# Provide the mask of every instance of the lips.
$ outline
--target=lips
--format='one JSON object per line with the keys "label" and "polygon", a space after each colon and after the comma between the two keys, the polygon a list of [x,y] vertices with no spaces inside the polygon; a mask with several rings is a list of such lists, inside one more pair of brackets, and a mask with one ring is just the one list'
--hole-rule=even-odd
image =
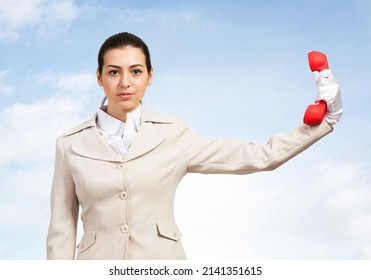
{"label": "lips", "polygon": [[129,100],[133,94],[134,93],[124,92],[122,93],[117,94],[118,97],[125,100]]}

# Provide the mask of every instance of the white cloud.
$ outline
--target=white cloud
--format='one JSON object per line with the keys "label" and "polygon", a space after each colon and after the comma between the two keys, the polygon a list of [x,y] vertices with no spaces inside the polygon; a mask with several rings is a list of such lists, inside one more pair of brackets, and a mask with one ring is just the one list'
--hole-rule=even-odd
{"label": "white cloud", "polygon": [[[283,167],[273,172],[245,176],[203,175],[191,174],[182,182],[177,194],[176,213],[180,229],[184,235],[183,241],[189,259],[345,259],[360,259],[369,258],[371,254],[371,202],[370,177],[368,169],[360,164],[327,161],[322,165],[317,164],[324,158],[311,158],[311,153],[307,152],[292,162],[287,163],[288,167]],[[305,167],[311,166],[311,171]]]}
{"label": "white cloud", "polygon": [[2,214],[0,218],[0,225],[1,229],[0,238],[0,259],[45,259],[45,243],[50,211],[49,201],[50,193],[50,189],[53,172],[52,159],[44,164],[39,163],[46,160],[41,158],[32,164],[18,165],[17,169],[3,167],[0,179],[0,187],[1,193],[0,204],[0,210]]}
{"label": "white cloud", "polygon": [[79,15],[80,11],[78,7],[74,4],[73,0],[59,1],[55,0],[50,1],[46,0],[2,0],[0,3],[0,40],[17,40],[20,36],[22,29],[27,27],[36,25],[39,29],[39,32],[44,33],[48,30],[54,32],[58,31],[71,21],[73,20]]}
{"label": "white cloud", "polygon": [[44,84],[53,89],[55,94],[45,99],[35,101],[31,104],[17,103],[0,111],[0,129],[4,136],[0,138],[0,144],[3,148],[2,155],[0,159],[0,165],[14,161],[19,162],[29,161],[34,162],[39,162],[45,159],[50,159],[54,154],[53,150],[56,137],[63,132],[82,121],[82,115],[84,115],[84,105],[86,104],[88,96],[95,84],[94,77],[88,74],[81,73],[73,74],[61,74],[49,72],[46,74],[41,74],[40,79]]}
{"label": "white cloud", "polygon": [[371,245],[364,245],[362,246],[361,246],[354,256],[353,259],[360,260],[371,260]]}
{"label": "white cloud", "polygon": [[[45,258],[45,240],[49,218],[49,204],[50,188],[53,172],[56,137],[62,133],[85,120],[90,95],[96,85],[93,75],[82,73],[56,73],[52,71],[48,71],[39,75],[39,81],[46,88],[55,94],[43,99],[36,100],[31,103],[16,103],[0,111],[0,130],[2,134],[0,141],[1,150],[0,163],[0,211],[1,215],[0,220],[1,233],[0,240],[7,241],[0,245],[0,259],[24,259]],[[24,217],[33,217],[25,220]]]}
{"label": "white cloud", "polygon": [[368,165],[351,163],[344,164],[336,163],[332,161],[326,161],[320,168],[321,177],[316,184],[324,187],[317,190],[322,192],[322,198],[316,206],[315,210],[318,223],[322,225],[327,237],[335,236],[342,238],[357,238],[366,240],[371,243],[371,199],[370,178]]}
{"label": "white cloud", "polygon": [[50,158],[52,155],[50,147],[54,147],[53,143],[58,134],[60,134],[70,126],[80,121],[79,114],[82,109],[82,104],[69,96],[63,96],[61,97],[54,97],[30,104],[24,104],[18,103],[0,112],[0,117],[2,121],[0,125],[0,129],[4,135],[0,140],[0,144],[3,148],[2,155],[0,159],[0,164],[10,163],[14,161],[19,162],[37,162],[46,158]]}
{"label": "white cloud", "polygon": [[58,73],[52,70],[48,70],[40,74],[36,77],[39,83],[47,85],[52,86],[59,92],[64,95],[69,94],[75,95],[78,97],[89,92],[93,87],[97,84],[95,76],[93,74],[83,73]]}

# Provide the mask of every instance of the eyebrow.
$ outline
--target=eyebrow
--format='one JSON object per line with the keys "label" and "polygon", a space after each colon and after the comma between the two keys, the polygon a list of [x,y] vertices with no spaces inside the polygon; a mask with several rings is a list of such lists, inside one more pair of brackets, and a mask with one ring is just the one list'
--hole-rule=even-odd
{"label": "eyebrow", "polygon": [[[107,68],[110,68],[121,69],[121,67],[116,65],[107,65],[106,69]],[[141,64],[135,64],[130,66],[129,67],[129,68],[142,67],[144,68],[145,67]]]}

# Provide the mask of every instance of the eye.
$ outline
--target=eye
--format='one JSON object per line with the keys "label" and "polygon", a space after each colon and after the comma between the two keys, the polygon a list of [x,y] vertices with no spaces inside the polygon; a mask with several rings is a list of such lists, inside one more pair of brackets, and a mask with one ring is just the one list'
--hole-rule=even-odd
{"label": "eye", "polygon": [[132,72],[133,75],[136,76],[141,74],[142,72],[142,70],[138,69],[133,69]]}
{"label": "eye", "polygon": [[110,70],[109,73],[109,75],[114,76],[119,74],[119,71],[117,70]]}

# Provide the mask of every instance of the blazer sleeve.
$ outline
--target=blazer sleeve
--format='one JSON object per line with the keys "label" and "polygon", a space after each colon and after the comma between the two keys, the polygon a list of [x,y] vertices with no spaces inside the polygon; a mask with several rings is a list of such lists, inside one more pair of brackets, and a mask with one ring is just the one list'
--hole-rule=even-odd
{"label": "blazer sleeve", "polygon": [[79,208],[78,201],[75,192],[75,188],[69,167],[66,163],[63,141],[62,137],[57,139],[54,176],[52,184],[51,199],[51,215],[47,240],[47,259],[74,259],[75,255],[77,223]]}
{"label": "blazer sleeve", "polygon": [[255,172],[273,170],[309,147],[317,141],[332,131],[332,127],[324,120],[319,126],[309,126],[302,124],[290,132],[278,134],[270,138],[266,144],[257,144],[250,142],[245,142],[234,140],[212,140],[205,137],[201,136],[187,128],[185,122],[181,120],[179,123],[179,133],[178,142],[182,149],[188,172],[193,173],[218,174],[247,174]]}

